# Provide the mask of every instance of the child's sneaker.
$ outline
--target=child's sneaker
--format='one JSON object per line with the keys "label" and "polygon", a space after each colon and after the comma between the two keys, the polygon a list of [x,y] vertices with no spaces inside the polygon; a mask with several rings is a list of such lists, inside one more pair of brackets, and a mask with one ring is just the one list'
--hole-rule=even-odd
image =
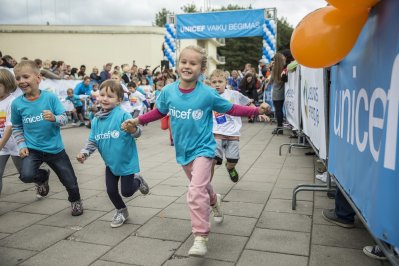
{"label": "child's sneaker", "polygon": [[188,255],[191,256],[201,257],[205,255],[207,252],[207,245],[208,237],[206,236],[195,236],[194,242],[193,245],[188,252]]}
{"label": "child's sneaker", "polygon": [[70,124],[73,126],[77,126],[77,123],[73,122]]}
{"label": "child's sneaker", "polygon": [[83,214],[83,205],[82,200],[78,200],[74,202],[71,202],[71,212],[72,216],[81,216],[79,215]]}
{"label": "child's sneaker", "polygon": [[140,185],[139,189],[141,193],[145,195],[149,193],[149,187],[145,180],[143,178],[140,174],[135,175],[135,177],[140,181]]}
{"label": "child's sneaker", "polygon": [[374,259],[383,260],[387,260],[386,256],[385,255],[381,249],[380,249],[378,245],[374,245],[376,246],[365,246],[363,249],[364,254]]}
{"label": "child's sneaker", "polygon": [[113,218],[110,225],[111,225],[112,228],[114,228],[122,226],[128,217],[129,215],[128,210],[127,208],[123,208],[118,210],[117,210],[113,217]]}
{"label": "child's sneaker", "polygon": [[230,177],[231,181],[235,183],[237,183],[239,179],[239,177],[238,173],[235,168],[229,169],[227,167],[227,161],[225,165]]}
{"label": "child's sneaker", "polygon": [[212,211],[215,223],[222,223],[224,218],[224,217],[221,206],[221,195],[219,194],[217,194],[217,199],[216,203],[212,206]]}
{"label": "child's sneaker", "polygon": [[47,171],[46,176],[47,174],[46,180],[41,184],[35,183],[36,191],[36,196],[38,199],[42,199],[42,198],[47,196],[49,192],[49,187],[48,183],[50,174],[50,170],[49,169],[45,170]]}

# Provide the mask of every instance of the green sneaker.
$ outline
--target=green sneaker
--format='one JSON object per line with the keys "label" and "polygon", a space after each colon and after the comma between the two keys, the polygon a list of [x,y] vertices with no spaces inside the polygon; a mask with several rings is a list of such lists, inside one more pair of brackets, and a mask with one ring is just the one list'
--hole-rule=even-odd
{"label": "green sneaker", "polygon": [[239,175],[235,168],[229,169],[227,167],[227,163],[225,164],[226,166],[226,168],[229,174],[230,178],[232,182],[237,183],[239,179]]}

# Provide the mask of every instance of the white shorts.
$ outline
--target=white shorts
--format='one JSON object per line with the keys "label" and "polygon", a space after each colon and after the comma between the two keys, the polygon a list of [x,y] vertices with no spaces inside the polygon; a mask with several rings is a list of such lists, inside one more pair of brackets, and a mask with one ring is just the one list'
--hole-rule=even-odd
{"label": "white shorts", "polygon": [[215,139],[217,144],[215,158],[214,158],[217,162],[218,165],[222,164],[223,159],[224,155],[226,159],[229,162],[233,163],[237,163],[239,159],[239,140],[229,140]]}

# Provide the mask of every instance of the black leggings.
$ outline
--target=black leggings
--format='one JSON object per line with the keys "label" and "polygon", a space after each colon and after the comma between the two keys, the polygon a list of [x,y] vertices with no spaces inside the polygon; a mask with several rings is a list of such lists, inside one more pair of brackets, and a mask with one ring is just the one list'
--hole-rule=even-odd
{"label": "black leggings", "polygon": [[110,199],[114,205],[116,209],[126,208],[126,206],[122,199],[121,195],[119,193],[118,186],[119,180],[121,177],[121,194],[125,197],[129,197],[133,195],[138,189],[140,185],[140,181],[134,178],[135,175],[133,174],[125,176],[115,176],[107,166],[106,169],[106,183],[107,193]]}
{"label": "black leggings", "polygon": [[273,106],[274,104],[275,111],[277,122],[277,127],[282,127],[283,125],[283,110],[284,100],[276,100],[278,101],[273,101]]}

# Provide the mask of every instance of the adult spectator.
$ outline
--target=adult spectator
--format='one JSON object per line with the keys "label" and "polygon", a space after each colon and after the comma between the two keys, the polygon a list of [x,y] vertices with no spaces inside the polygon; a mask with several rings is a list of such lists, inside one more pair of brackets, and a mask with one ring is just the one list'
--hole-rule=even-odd
{"label": "adult spectator", "polygon": [[79,78],[78,73],[78,69],[76,68],[72,68],[70,74],[68,75],[69,79],[74,80],[78,80]]}
{"label": "adult spectator", "polygon": [[[256,103],[258,99],[257,88],[256,86],[257,82],[256,76],[250,72],[249,71],[241,81],[239,85],[239,88],[240,92],[249,98],[252,99],[254,104]],[[248,122],[253,123],[254,121],[254,117],[249,117],[249,118]]]}
{"label": "adult spectator", "polygon": [[131,73],[130,75],[131,70],[130,66],[127,64],[123,64],[122,66],[122,70],[123,72],[122,77],[121,77],[125,84],[129,84],[127,83],[131,82]]}
{"label": "adult spectator", "polygon": [[74,90],[74,94],[77,95],[91,95],[92,87],[92,86],[90,82],[90,77],[86,76],[85,76],[82,82],[78,83],[75,87]]}
{"label": "adult spectator", "polygon": [[237,70],[232,70],[231,75],[228,79],[228,86],[230,86],[230,89],[235,90],[239,90],[239,85],[241,81],[241,78],[240,78],[238,73]]}
{"label": "adult spectator", "polygon": [[107,63],[104,67],[100,74],[100,79],[99,83],[101,83],[106,80],[111,78],[111,74],[110,72],[112,68],[112,63]]}
{"label": "adult spectator", "polygon": [[9,55],[6,55],[2,57],[2,61],[3,61],[1,65],[2,67],[9,68],[14,68],[14,66],[15,66],[17,62]]}
{"label": "adult spectator", "polygon": [[270,70],[268,68],[267,64],[267,60],[265,59],[260,59],[259,62],[259,73],[260,77],[262,80],[267,78],[270,74]]}
{"label": "adult spectator", "polygon": [[100,83],[101,79],[100,74],[99,76],[99,71],[97,67],[93,67],[92,72],[90,75],[90,79],[94,82],[98,84]]}
{"label": "adult spectator", "polygon": [[56,67],[53,72],[57,75],[62,79],[64,78],[66,70],[66,66],[64,62],[65,61],[58,61],[56,65]]}
{"label": "adult spectator", "polygon": [[83,79],[86,75],[85,70],[86,72],[86,67],[85,65],[81,65],[80,68],[80,69],[77,73],[78,80],[79,79]]}
{"label": "adult spectator", "polygon": [[50,72],[50,67],[51,65],[49,60],[47,60],[43,63],[41,59],[35,59],[34,61],[40,70],[40,74],[43,78],[48,79],[60,79],[60,77],[52,72],[51,70]]}

